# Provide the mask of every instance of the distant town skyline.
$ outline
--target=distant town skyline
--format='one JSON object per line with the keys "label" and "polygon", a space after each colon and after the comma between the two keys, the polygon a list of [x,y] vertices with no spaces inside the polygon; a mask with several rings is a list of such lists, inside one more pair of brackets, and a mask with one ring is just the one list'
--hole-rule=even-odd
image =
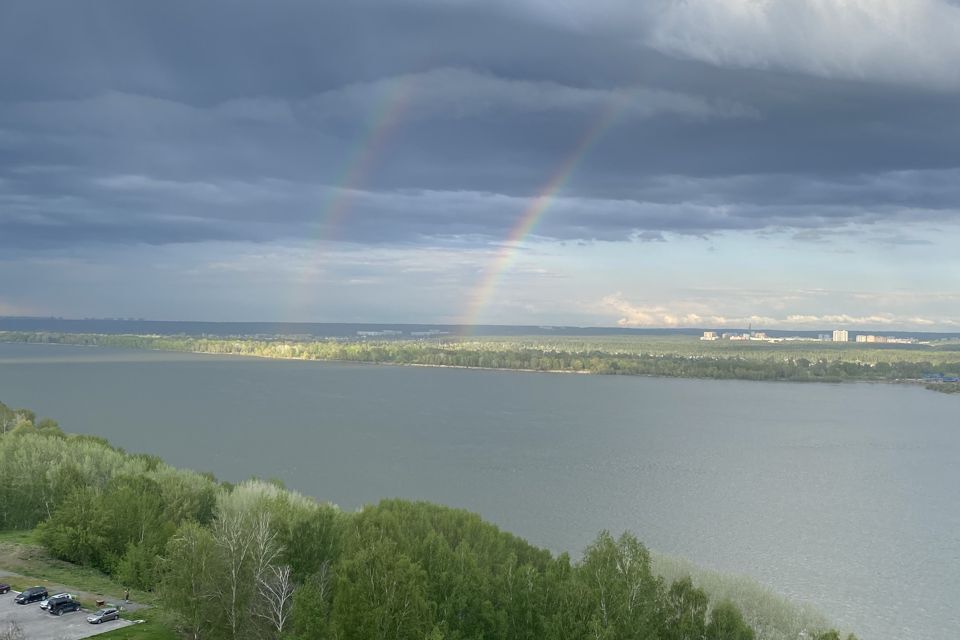
{"label": "distant town skyline", "polygon": [[960,6],[949,0],[895,2],[691,0],[599,0],[595,2],[384,0],[308,3],[295,0],[138,3],[10,0],[0,13],[0,149],[0,315],[255,321],[454,323],[650,327],[960,331]]}
{"label": "distant town skyline", "polygon": [[[832,329],[821,327],[786,328],[744,327],[728,327],[709,329],[702,327],[630,327],[622,325],[536,325],[490,324],[475,325],[481,332],[460,332],[471,325],[391,322],[351,322],[229,321],[213,321],[182,319],[157,319],[126,317],[95,317],[73,318],[58,316],[0,316],[0,331],[28,332],[168,334],[255,335],[270,333],[277,335],[296,334],[301,326],[305,335],[421,338],[454,335],[517,335],[516,330],[529,330],[530,334],[561,335],[664,334],[700,335],[700,341],[732,340],[766,341],[803,340],[840,342],[908,344],[932,337],[960,337],[960,331],[908,330],[873,330],[852,326],[842,329]],[[331,333],[322,333],[322,327],[329,327]],[[503,334],[497,333],[498,327],[508,331]]]}

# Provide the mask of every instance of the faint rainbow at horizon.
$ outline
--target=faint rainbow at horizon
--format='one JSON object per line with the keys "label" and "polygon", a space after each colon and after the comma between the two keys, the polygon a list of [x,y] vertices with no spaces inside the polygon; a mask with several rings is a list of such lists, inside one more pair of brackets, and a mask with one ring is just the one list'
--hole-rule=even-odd
{"label": "faint rainbow at horizon", "polygon": [[529,235],[544,216],[556,195],[567,182],[577,167],[596,143],[610,127],[629,102],[629,97],[625,95],[618,100],[611,101],[603,111],[588,126],[571,151],[519,217],[474,291],[469,303],[458,324],[462,326],[463,335],[468,335],[493,296],[503,274],[512,263],[519,250],[521,241]]}

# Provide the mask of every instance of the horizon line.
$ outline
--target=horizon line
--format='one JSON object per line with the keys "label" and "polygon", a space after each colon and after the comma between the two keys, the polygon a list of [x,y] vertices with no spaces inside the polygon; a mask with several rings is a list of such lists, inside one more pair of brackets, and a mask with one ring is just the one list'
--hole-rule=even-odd
{"label": "horizon line", "polygon": [[860,328],[862,325],[834,325],[828,328],[777,328],[722,326],[653,326],[635,327],[616,325],[585,325],[538,323],[534,324],[433,322],[387,321],[320,321],[298,320],[209,320],[187,319],[161,319],[122,317],[76,317],[29,315],[0,315],[0,320],[44,320],[78,322],[184,323],[207,324],[264,324],[406,326],[519,328],[529,328],[543,331],[568,329],[637,332],[661,332],[742,331],[787,333],[792,332],[809,333],[830,332],[836,329],[876,334],[891,333],[944,334],[960,336],[960,330],[942,330],[898,328],[880,329]]}

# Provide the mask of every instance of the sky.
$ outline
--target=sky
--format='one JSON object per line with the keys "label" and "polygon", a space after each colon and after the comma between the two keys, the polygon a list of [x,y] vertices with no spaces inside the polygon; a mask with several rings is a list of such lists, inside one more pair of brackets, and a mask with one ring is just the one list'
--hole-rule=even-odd
{"label": "sky", "polygon": [[256,321],[474,323],[714,328],[960,330],[960,4],[955,0],[244,0],[91,1],[3,0],[0,11],[0,315]]}

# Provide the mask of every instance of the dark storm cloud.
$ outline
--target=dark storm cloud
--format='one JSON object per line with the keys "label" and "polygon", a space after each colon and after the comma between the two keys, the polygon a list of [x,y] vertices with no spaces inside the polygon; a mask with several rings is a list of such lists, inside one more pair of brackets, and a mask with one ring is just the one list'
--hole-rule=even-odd
{"label": "dark storm cloud", "polygon": [[[721,230],[814,229],[835,225],[956,221],[960,189],[960,103],[950,67],[924,58],[899,60],[891,72],[884,56],[828,65],[797,42],[776,50],[769,39],[793,18],[814,21],[820,18],[791,1],[792,11],[768,16],[763,33],[746,32],[719,8],[699,27],[684,12],[655,19],[651,7],[609,0],[591,6],[562,3],[552,10],[543,2],[231,2],[4,2],[0,13],[0,183],[0,245],[27,249],[95,242],[160,244],[209,240],[268,241],[316,236],[332,200],[344,203],[348,211],[332,237],[365,243],[436,242],[445,238],[501,239],[595,121],[614,109],[611,124],[583,156],[536,233],[554,239],[617,240],[657,238],[663,232],[706,234]],[[701,29],[704,48],[689,48],[681,38],[684,29]],[[953,46],[930,26],[932,57]],[[720,44],[724,28],[740,35],[727,54]],[[869,51],[870,30],[853,44]],[[377,152],[365,157],[363,142],[371,138]],[[898,85],[911,67],[919,79]]]}

